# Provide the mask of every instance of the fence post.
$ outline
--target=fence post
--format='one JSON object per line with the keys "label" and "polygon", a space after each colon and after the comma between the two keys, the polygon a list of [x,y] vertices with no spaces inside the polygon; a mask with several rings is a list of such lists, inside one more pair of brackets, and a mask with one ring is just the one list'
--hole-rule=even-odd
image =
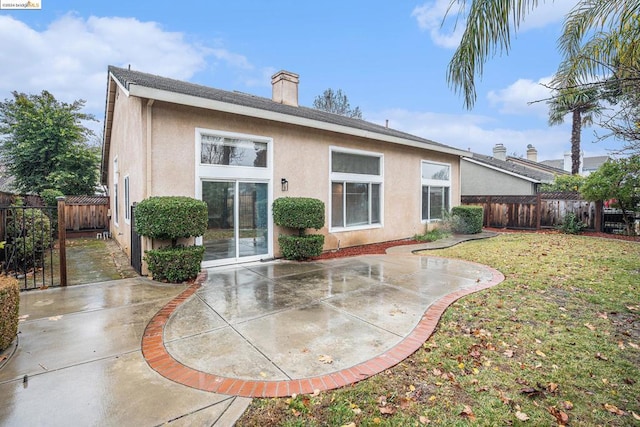
{"label": "fence post", "polygon": [[601,201],[596,201],[595,204],[595,222],[594,227],[597,232],[602,232],[604,231],[603,224],[604,223],[603,218],[604,215],[603,210],[603,202]]}
{"label": "fence post", "polygon": [[537,192],[536,199],[536,230],[540,230],[541,228],[541,194]]}
{"label": "fence post", "polygon": [[59,251],[60,284],[60,286],[67,286],[66,250],[66,230],[65,207],[65,196],[55,198],[57,199],[58,218],[58,229]]}

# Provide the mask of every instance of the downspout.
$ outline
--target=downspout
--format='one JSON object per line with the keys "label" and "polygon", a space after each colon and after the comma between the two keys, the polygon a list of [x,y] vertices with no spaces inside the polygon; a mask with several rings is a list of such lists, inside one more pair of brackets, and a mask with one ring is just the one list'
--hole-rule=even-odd
{"label": "downspout", "polygon": [[[143,194],[145,199],[151,197],[152,183],[152,108],[154,103],[154,99],[148,99],[146,106],[146,126],[145,175],[144,189]],[[142,253],[145,253],[146,250],[153,249],[153,243],[151,238],[142,238],[141,245]],[[143,259],[142,264],[142,273],[148,275],[150,274],[147,264]]]}
{"label": "downspout", "polygon": [[152,174],[152,107],[154,103],[154,99],[150,99],[147,101],[146,116],[146,123],[147,127],[146,132],[146,165],[145,169],[146,173],[146,177],[144,193],[144,198],[147,198],[151,196]]}

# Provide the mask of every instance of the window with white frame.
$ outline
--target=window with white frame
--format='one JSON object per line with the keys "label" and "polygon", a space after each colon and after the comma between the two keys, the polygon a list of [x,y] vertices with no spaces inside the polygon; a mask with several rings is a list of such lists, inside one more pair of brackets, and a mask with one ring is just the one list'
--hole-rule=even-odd
{"label": "window with white frame", "polygon": [[113,162],[114,164],[113,191],[114,207],[113,216],[115,225],[118,226],[119,222],[119,200],[118,183],[119,179],[118,160],[116,157]]}
{"label": "window with white frame", "polygon": [[360,151],[346,150],[331,148],[331,228],[355,228],[359,227],[366,228],[380,225],[382,221],[382,208],[383,158],[381,154]]}
{"label": "window with white frame", "polygon": [[129,176],[127,175],[124,179],[124,209],[125,207],[124,215],[125,221],[126,223],[130,223],[130,201],[129,180]]}
{"label": "window with white frame", "polygon": [[450,164],[422,161],[421,166],[422,198],[421,206],[422,210],[422,220],[427,221],[440,220],[444,218],[444,214],[448,212],[450,208],[451,167]]}
{"label": "window with white frame", "polygon": [[267,167],[267,153],[268,146],[267,142],[263,142],[240,138],[234,138],[225,136],[202,134],[200,141],[200,160],[201,164],[210,165],[239,166],[265,168]]}

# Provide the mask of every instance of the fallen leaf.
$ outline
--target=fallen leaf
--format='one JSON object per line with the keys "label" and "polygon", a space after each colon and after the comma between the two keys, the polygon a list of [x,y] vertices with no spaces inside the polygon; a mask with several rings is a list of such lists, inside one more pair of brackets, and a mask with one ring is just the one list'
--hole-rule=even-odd
{"label": "fallen leaf", "polygon": [[625,348],[624,342],[623,341],[619,341],[618,344],[619,349],[624,350]]}
{"label": "fallen leaf", "polygon": [[546,358],[546,354],[539,350],[537,350],[535,351],[536,355],[537,355],[544,358],[545,356]]}
{"label": "fallen leaf", "polygon": [[530,417],[525,413],[518,411],[517,411],[515,415],[518,420],[522,421],[526,421],[530,419]]}
{"label": "fallen leaf", "polygon": [[607,357],[602,355],[602,354],[598,352],[595,357],[600,360],[607,361],[608,359]]}
{"label": "fallen leaf", "polygon": [[513,350],[509,350],[511,349],[504,351],[503,354],[508,358],[512,358],[514,354]]}
{"label": "fallen leaf", "polygon": [[639,349],[640,347],[640,346],[637,345],[637,344],[630,342],[628,342],[628,345],[633,348],[635,349]]}
{"label": "fallen leaf", "polygon": [[632,417],[637,420],[640,421],[640,415],[636,414],[635,412],[631,411]]}
{"label": "fallen leaf", "polygon": [[413,385],[409,385],[409,390],[413,392],[414,391],[416,390],[416,387]]}
{"label": "fallen leaf", "polygon": [[267,375],[266,373],[261,371],[260,374],[260,376],[264,378],[268,376]]}
{"label": "fallen leaf", "polygon": [[597,314],[599,318],[606,319],[608,319],[607,313],[600,313],[598,312]]}
{"label": "fallen leaf", "polygon": [[53,316],[48,318],[48,320],[52,321],[56,321],[60,320],[63,316],[61,315],[57,315],[59,316]]}
{"label": "fallen leaf", "polygon": [[569,421],[569,417],[568,416],[565,412],[561,411],[555,407],[549,407],[547,409],[550,414],[556,418],[557,423],[561,426],[565,426],[567,425]]}
{"label": "fallen leaf", "polygon": [[362,410],[359,408],[354,408],[352,409],[355,415],[357,415],[361,414]]}
{"label": "fallen leaf", "polygon": [[19,321],[25,321],[29,316],[29,314],[24,314],[26,315],[22,315],[18,317]]}
{"label": "fallen leaf", "polygon": [[315,397],[319,396],[320,392],[321,393],[320,389],[314,389],[314,391],[312,395],[311,396]]}
{"label": "fallen leaf", "polygon": [[420,416],[419,418],[419,422],[424,425],[427,425],[431,423],[431,420],[425,416]]}
{"label": "fallen leaf", "polygon": [[381,414],[386,415],[393,415],[396,411],[395,409],[389,406],[382,406],[378,408]]}
{"label": "fallen leaf", "polygon": [[618,415],[625,415],[625,412],[617,407],[617,406],[605,403],[604,406],[604,408],[609,412]]}
{"label": "fallen leaf", "polygon": [[563,407],[567,410],[572,410],[574,407],[573,403],[570,401],[564,401],[563,403]]}
{"label": "fallen leaf", "polygon": [[556,392],[558,388],[558,384],[552,382],[548,384],[547,389],[550,393],[554,393]]}
{"label": "fallen leaf", "polygon": [[595,331],[596,329],[594,325],[593,327],[593,325],[589,323],[586,323],[583,325],[592,331]]}
{"label": "fallen leaf", "polygon": [[327,355],[320,355],[318,359],[321,362],[327,364],[332,364],[333,362],[333,360],[331,356]]}
{"label": "fallen leaf", "polygon": [[473,412],[471,407],[467,405],[465,405],[463,410],[461,411],[459,415],[467,418],[471,421],[475,421],[476,418]]}
{"label": "fallen leaf", "polygon": [[352,423],[345,424],[340,427],[356,427],[356,426],[355,422],[350,422]]}

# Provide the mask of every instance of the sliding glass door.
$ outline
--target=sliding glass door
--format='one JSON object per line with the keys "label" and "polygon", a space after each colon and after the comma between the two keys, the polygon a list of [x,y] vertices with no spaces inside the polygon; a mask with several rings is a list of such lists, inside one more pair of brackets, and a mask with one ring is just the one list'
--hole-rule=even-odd
{"label": "sliding glass door", "polygon": [[230,180],[226,181],[202,181],[202,199],[208,204],[208,228],[203,238],[203,244],[205,248],[204,265],[213,265],[255,260],[262,258],[269,253],[269,238],[270,234],[268,216],[268,182],[244,182],[240,180]]}

